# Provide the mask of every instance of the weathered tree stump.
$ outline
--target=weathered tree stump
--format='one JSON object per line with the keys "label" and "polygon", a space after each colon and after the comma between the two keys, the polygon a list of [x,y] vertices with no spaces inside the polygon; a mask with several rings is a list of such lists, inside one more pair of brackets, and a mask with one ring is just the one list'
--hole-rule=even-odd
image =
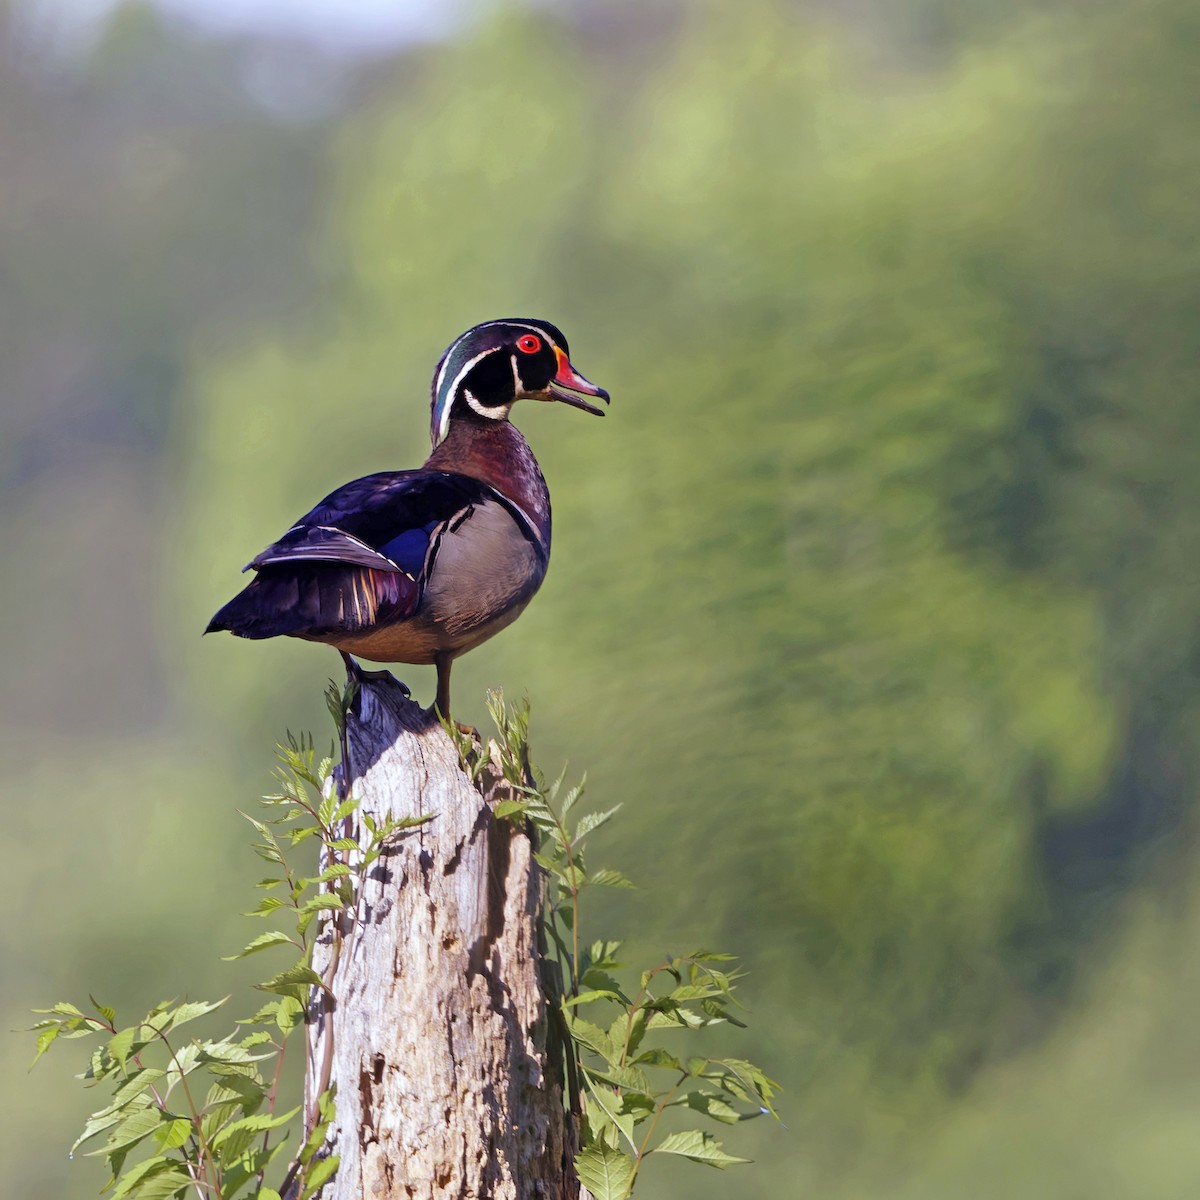
{"label": "weathered tree stump", "polygon": [[549,1024],[543,984],[539,923],[544,883],[527,834],[492,811],[509,792],[497,771],[485,770],[478,786],[469,780],[450,737],[392,682],[364,682],[347,727],[349,779],[360,805],[348,834],[363,842],[362,817],[435,815],[426,824],[397,837],[370,869],[356,911],[325,927],[316,949],[313,969],[332,981],[332,994],[315,992],[309,1016],[306,1108],[311,1115],[324,1080],[336,1085],[336,1119],[329,1130],[328,1150],[341,1158],[336,1176],[321,1192],[323,1200],[382,1200],[441,1197],[574,1200],[581,1194],[573,1170],[573,1127],[563,1108],[561,1079],[548,1054]]}

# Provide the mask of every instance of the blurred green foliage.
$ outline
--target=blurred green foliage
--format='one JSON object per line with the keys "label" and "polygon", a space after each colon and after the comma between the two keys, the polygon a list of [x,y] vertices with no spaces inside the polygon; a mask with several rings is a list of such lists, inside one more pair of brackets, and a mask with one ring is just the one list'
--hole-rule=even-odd
{"label": "blurred green foliage", "polygon": [[[46,162],[88,174],[86,138],[35,139],[0,208],[29,266],[3,276],[6,406],[0,417],[5,605],[15,643],[0,704],[14,765],[4,783],[23,847],[20,895],[40,897],[6,941],[5,1014],[59,993],[98,944],[130,945],[129,981],[168,995],[227,948],[202,921],[208,897],[242,874],[233,805],[257,791],[282,728],[320,728],[321,686],[338,661],[320,648],[195,637],[251,555],[345,478],[420,461],[427,449],[427,381],[441,348],[475,320],[529,312],[562,325],[579,366],[615,396],[604,424],[546,405],[515,413],[549,477],[557,523],[548,584],[517,625],[455,669],[461,715],[478,723],[487,684],[532,697],[538,759],[587,767],[599,803],[627,802],[607,858],[644,886],[613,904],[605,925],[659,923],[663,945],[717,940],[747,962],[753,1057],[786,1084],[785,1130],[758,1128],[756,1187],[769,1195],[1183,1196],[1199,1176],[1200,1048],[1187,1019],[1197,997],[1194,871],[1200,677],[1200,474],[1196,464],[1200,226],[1199,14],[1188,0],[803,6],[759,1],[498,12],[450,44],[411,51],[364,72],[344,113],[310,124],[271,123],[249,100],[209,117],[201,80],[237,73],[239,51],[154,39],[44,104],[33,76],[4,75],[1,120],[28,131],[31,114],[95,111],[133,143],[150,127],[190,173],[174,192],[118,192],[100,215],[87,188],[44,187],[85,216],[12,205]],[[92,1186],[58,1160],[76,1116],[20,1100],[24,1120],[40,1112],[42,1151],[8,1118],[25,1195],[57,1197]],[[147,827],[179,839],[179,879],[140,874]],[[185,85],[148,92],[162,54],[209,64]],[[180,939],[152,963],[138,958],[156,923]],[[116,438],[144,404],[158,436]],[[687,1180],[687,1196],[723,1195],[719,1179]],[[72,318],[48,325],[36,297]],[[676,1194],[648,1168],[647,1194]]]}

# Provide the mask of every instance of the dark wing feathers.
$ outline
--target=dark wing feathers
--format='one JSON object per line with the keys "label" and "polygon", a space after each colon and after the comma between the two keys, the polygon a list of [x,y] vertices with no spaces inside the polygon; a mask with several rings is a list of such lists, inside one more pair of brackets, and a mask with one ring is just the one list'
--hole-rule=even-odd
{"label": "dark wing feathers", "polygon": [[328,526],[305,527],[298,525],[253,559],[243,570],[259,569],[265,566],[298,561],[330,561],[357,565],[382,571],[395,571],[401,566],[386,554],[371,548],[364,542],[341,530]]}
{"label": "dark wing feathers", "polygon": [[333,492],[248,565],[258,572],[257,577],[214,616],[206,632],[224,629],[248,638],[361,630],[411,616],[418,605],[441,530],[465,518],[477,502],[496,499],[510,509],[523,529],[529,521],[497,492],[471,477],[444,472],[407,471],[382,473],[358,479]]}
{"label": "dark wing feathers", "polygon": [[421,586],[408,575],[393,570],[379,571],[359,566],[297,559],[293,564],[274,564],[264,567],[252,582],[214,615],[205,632],[226,630],[245,638],[260,639],[289,634],[310,636],[339,631],[366,630],[383,621],[402,620],[411,615],[420,599]]}

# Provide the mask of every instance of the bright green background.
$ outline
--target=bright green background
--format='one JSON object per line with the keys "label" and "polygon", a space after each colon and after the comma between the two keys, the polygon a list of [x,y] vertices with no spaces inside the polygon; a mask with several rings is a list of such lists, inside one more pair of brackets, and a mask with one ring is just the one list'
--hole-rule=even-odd
{"label": "bright green background", "polygon": [[[1200,90],[1200,14],[1191,0],[714,3],[489,10],[448,43],[342,67],[285,45],[200,42],[136,9],[120,13],[92,52],[62,63],[0,22],[0,593],[6,636],[0,710],[8,917],[0,934],[2,1027],[20,1030],[30,1006],[95,993],[130,1016],[164,996],[222,994],[244,976],[217,960],[246,941],[255,865],[237,812],[268,786],[272,743],[289,728],[328,732],[319,693],[339,662],[324,648],[197,637],[251,556],[315,500],[351,476],[418,463],[427,449],[427,379],[444,345],[472,322],[503,315],[545,315],[567,331],[576,365],[614,394],[605,422],[546,405],[516,411],[555,496],[555,554],[547,585],[517,625],[455,669],[457,715],[483,723],[485,687],[531,697],[540,763],[588,771],[594,802],[626,808],[592,853],[643,885],[594,913],[596,935],[631,934],[642,957],[703,942],[743,956],[750,1029],[727,1042],[783,1080],[785,1128],[760,1123],[729,1132],[725,1148],[759,1161],[726,1175],[678,1162],[646,1168],[645,1197],[1126,1198],[1192,1197],[1200,1180],[1200,910],[1195,889],[1200,671]],[[65,1153],[91,1100],[69,1077],[82,1063],[69,1042],[27,1077],[31,1038],[1,1038],[0,1152],[8,1194],[38,1200],[95,1195],[103,1172]],[[403,676],[428,700],[428,669]]]}

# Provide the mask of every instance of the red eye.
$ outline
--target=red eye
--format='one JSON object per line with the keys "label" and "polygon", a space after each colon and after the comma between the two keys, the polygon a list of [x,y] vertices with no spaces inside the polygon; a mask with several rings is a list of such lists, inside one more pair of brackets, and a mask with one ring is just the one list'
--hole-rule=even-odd
{"label": "red eye", "polygon": [[522,336],[518,339],[516,344],[519,350],[526,354],[536,354],[542,347],[542,342],[540,338],[532,334],[527,334]]}

